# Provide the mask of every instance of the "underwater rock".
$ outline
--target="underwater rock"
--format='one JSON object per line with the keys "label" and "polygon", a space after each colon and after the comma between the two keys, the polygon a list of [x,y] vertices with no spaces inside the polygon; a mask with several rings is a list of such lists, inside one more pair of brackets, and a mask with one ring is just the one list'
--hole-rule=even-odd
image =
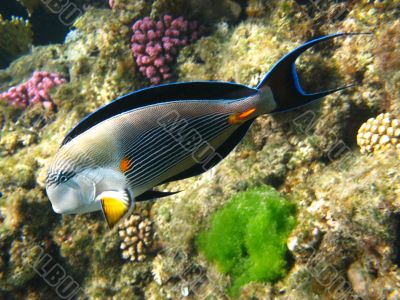
{"label": "underwater rock", "polygon": [[350,265],[350,266],[348,270],[347,271],[347,275],[353,289],[359,296],[363,298],[367,298],[368,296],[368,288],[369,283],[367,280],[368,276],[360,263],[360,262],[357,261]]}
{"label": "underwater rock", "polygon": [[32,76],[29,80],[17,86],[11,88],[6,92],[0,93],[0,99],[4,99],[11,105],[24,108],[35,104],[40,103],[48,110],[54,110],[55,108],[53,101],[48,93],[52,88],[67,82],[67,80],[63,78],[59,75],[54,73],[50,73],[45,71],[35,71]]}
{"label": "underwater rock", "polygon": [[201,20],[202,24],[211,25],[218,21],[227,21],[234,22],[239,19],[241,12],[241,6],[237,1],[231,0],[214,1],[210,0],[201,1],[191,0],[186,1],[178,0],[153,0],[149,1],[139,0],[113,0],[113,11],[117,16],[120,22],[127,25],[131,24],[132,20],[149,16],[153,19],[161,19],[164,15],[183,16],[188,19],[194,19]]}
{"label": "underwater rock", "polygon": [[237,21],[241,13],[241,7],[237,0],[222,0],[217,2],[210,0],[199,1],[193,0],[181,1],[183,0],[155,0],[152,6],[151,17],[159,16],[158,17],[166,13],[185,16],[189,18],[199,19],[206,24],[212,24],[218,21],[228,21],[233,22]]}
{"label": "underwater rock", "polygon": [[380,150],[386,150],[389,148],[400,149],[400,120],[388,113],[378,115],[376,118],[371,118],[365,123],[361,126],[358,132],[357,139],[357,143],[360,147],[360,153],[367,153],[376,152]]}
{"label": "underwater rock", "polygon": [[[395,175],[399,166],[398,157],[395,151],[386,151],[378,156],[361,156],[354,153],[327,166],[321,164],[313,168],[300,179],[295,180],[300,183],[294,187],[292,195],[298,199],[299,223],[291,235],[291,240],[298,240],[292,245],[298,269],[289,275],[287,289],[290,295],[297,299],[315,294],[332,296],[335,291],[335,298],[355,296],[380,299],[387,297],[395,288],[395,283],[390,278],[399,271],[394,262],[398,260],[396,252],[398,239],[398,224],[397,215],[399,211],[399,176]],[[380,289],[375,286],[384,280],[388,288]],[[350,280],[355,289],[341,287],[348,285]],[[368,291],[362,288],[367,281]],[[365,278],[364,274],[376,274]],[[364,270],[361,277],[359,269]],[[348,271],[352,277],[348,279]],[[318,291],[318,286],[323,289]],[[301,283],[302,287],[297,286]]]}
{"label": "underwater rock", "polygon": [[271,11],[273,7],[273,3],[272,5],[269,0],[247,0],[247,5],[245,10],[248,17],[253,17],[257,18],[262,17],[266,17],[267,13]]}
{"label": "underwater rock", "polygon": [[257,300],[272,299],[273,292],[271,286],[268,284],[263,284],[255,282],[250,282],[252,283],[247,284],[242,288],[239,299],[248,299]]}
{"label": "underwater rock", "polygon": [[11,20],[5,20],[0,14],[0,66],[6,65],[13,60],[22,54],[26,53],[31,45],[32,45],[33,35],[30,22],[21,18],[17,17],[12,17]]}
{"label": "underwater rock", "polygon": [[147,17],[141,20],[137,20],[132,27],[133,34],[131,40],[131,49],[137,65],[142,75],[148,79],[152,85],[156,85],[173,77],[172,67],[175,62],[180,49],[184,46],[186,46],[200,38],[204,31],[197,21],[187,21],[182,16],[174,19],[170,16],[164,15],[160,21],[155,21]]}

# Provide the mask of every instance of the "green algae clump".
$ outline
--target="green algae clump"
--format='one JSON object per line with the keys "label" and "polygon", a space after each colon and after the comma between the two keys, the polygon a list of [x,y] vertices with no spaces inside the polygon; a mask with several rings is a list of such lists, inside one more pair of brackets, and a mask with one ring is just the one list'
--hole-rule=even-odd
{"label": "green algae clump", "polygon": [[245,191],[237,194],[220,210],[216,212],[212,218],[209,230],[200,233],[197,242],[198,247],[208,260],[216,263],[220,271],[231,275],[233,281],[228,293],[237,297],[242,286],[250,282],[274,282],[285,274],[287,265],[287,239],[290,232],[295,226],[295,205],[282,197],[276,190],[268,186],[264,186]]}

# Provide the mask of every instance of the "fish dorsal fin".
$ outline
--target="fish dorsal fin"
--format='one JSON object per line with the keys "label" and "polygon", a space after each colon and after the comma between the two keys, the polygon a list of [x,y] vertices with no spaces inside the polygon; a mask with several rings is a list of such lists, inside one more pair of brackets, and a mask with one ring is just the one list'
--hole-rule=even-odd
{"label": "fish dorsal fin", "polygon": [[160,198],[166,197],[180,192],[181,191],[173,192],[166,192],[151,190],[149,190],[140,195],[135,198],[136,201],[145,201]]}
{"label": "fish dorsal fin", "polygon": [[254,120],[255,119],[251,119],[246,122],[237,129],[232,134],[220,147],[215,150],[215,154],[216,153],[220,154],[213,157],[208,163],[206,168],[203,164],[195,164],[190,168],[174,176],[169,178],[163,182],[161,184],[184,179],[202,174],[216,165],[230,153],[239,143],[245,135],[250,127]]}
{"label": "fish dorsal fin", "polygon": [[133,205],[133,201],[128,192],[129,191],[123,190],[125,191],[107,191],[100,194],[97,198],[101,203],[102,210],[105,218],[108,224],[111,229],[128,213]]}
{"label": "fish dorsal fin", "polygon": [[195,82],[187,82],[166,84],[143,89],[130,93],[120,97],[90,114],[80,121],[66,136],[63,141],[61,146],[67,143],[80,134],[97,124],[119,114],[138,108],[159,103],[181,100],[209,100],[236,99],[252,95],[258,92],[257,90],[240,84],[214,81],[197,81]]}

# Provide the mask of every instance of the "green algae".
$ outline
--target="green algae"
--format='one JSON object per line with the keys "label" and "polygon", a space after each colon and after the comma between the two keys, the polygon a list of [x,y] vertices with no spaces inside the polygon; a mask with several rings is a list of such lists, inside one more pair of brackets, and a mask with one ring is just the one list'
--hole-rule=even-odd
{"label": "green algae", "polygon": [[221,272],[230,274],[233,279],[233,284],[229,291],[231,295],[237,296],[241,287],[246,284],[253,281],[260,282],[274,282],[286,273],[287,263],[287,248],[286,244],[288,235],[295,225],[295,205],[282,197],[271,187],[266,186],[248,190],[235,195],[222,209],[214,214],[211,221],[210,229],[200,234],[197,243],[199,250],[205,255],[208,260],[215,262]]}

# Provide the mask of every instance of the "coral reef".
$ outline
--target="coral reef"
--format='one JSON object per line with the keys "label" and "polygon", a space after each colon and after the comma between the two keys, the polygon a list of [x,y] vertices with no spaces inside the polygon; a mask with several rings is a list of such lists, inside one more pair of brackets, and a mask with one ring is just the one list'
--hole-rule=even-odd
{"label": "coral reef", "polygon": [[155,21],[146,16],[143,20],[137,20],[132,27],[133,34],[131,40],[131,46],[132,52],[141,73],[149,80],[152,85],[157,85],[161,82],[172,78],[173,74],[171,68],[175,62],[180,48],[196,41],[202,35],[203,30],[199,25],[197,21],[188,21],[181,17],[174,19],[168,15],[164,15],[161,21]]}
{"label": "coral reef", "polygon": [[148,249],[150,248],[153,242],[153,237],[152,222],[149,216],[149,211],[145,209],[139,212],[134,213],[128,217],[124,222],[119,225],[118,229],[119,235],[123,241],[121,243],[120,248],[122,251],[122,258],[126,260],[135,261],[143,261],[146,257]]}
{"label": "coral reef", "polygon": [[0,64],[2,65],[6,62],[10,62],[22,54],[28,51],[32,43],[33,33],[31,27],[30,22],[21,18],[17,17],[13,17],[9,20],[5,19],[0,15]]}
{"label": "coral reef", "polygon": [[269,11],[269,8],[273,7],[272,6],[272,4],[267,0],[248,0],[250,1],[247,1],[246,11],[245,9],[246,13],[249,17],[265,17]]}
{"label": "coral reef", "polygon": [[[299,182],[293,189],[293,196],[298,199],[299,223],[289,239],[289,246],[296,260],[296,265],[285,283],[287,297],[297,299],[317,295],[334,299],[363,297],[375,299],[394,297],[396,288],[395,278],[399,276],[397,244],[398,238],[398,220],[399,204],[398,197],[399,178],[396,174],[399,166],[397,152],[388,150],[377,156],[369,156],[352,154],[327,166],[320,163],[313,164],[308,171],[287,179]],[[385,288],[377,287],[385,281]],[[297,287],[302,283],[302,288]]]}
{"label": "coral reef", "polygon": [[[39,69],[58,74],[69,81],[48,92],[58,111],[56,115],[38,105],[22,110],[0,100],[0,192],[4,195],[0,199],[0,298],[41,299],[57,299],[56,287],[49,286],[44,278],[32,270],[41,249],[79,285],[79,298],[158,299],[226,299],[232,278],[196,251],[196,236],[212,227],[211,216],[222,209],[238,193],[267,183],[296,205],[297,223],[288,240],[290,267],[280,279],[270,282],[252,282],[243,286],[239,295],[244,299],[341,299],[345,298],[398,299],[399,265],[399,194],[400,186],[398,152],[389,148],[376,155],[360,155],[357,145],[357,131],[367,120],[384,112],[391,112],[390,119],[400,114],[399,94],[400,86],[398,60],[400,27],[398,17],[400,1],[250,1],[114,0],[113,9],[107,8],[108,1],[98,2],[86,0],[72,3],[93,3],[76,22],[62,43],[35,47],[0,71],[0,90],[4,91],[23,82]],[[297,111],[258,118],[236,150],[211,171],[197,177],[167,184],[159,188],[182,193],[156,201],[148,211],[152,224],[152,246],[146,250],[146,260],[132,262],[123,258],[120,247],[123,241],[117,230],[109,231],[100,212],[74,216],[59,216],[53,212],[45,194],[44,179],[49,162],[66,133],[84,116],[119,96],[149,85],[139,70],[131,50],[132,23],[149,15],[153,20],[161,20],[164,15],[181,16],[188,20],[200,20],[210,34],[180,49],[174,68],[178,81],[197,80],[225,80],[256,86],[260,79],[281,56],[313,37],[336,32],[372,32],[374,34],[340,38],[312,49],[296,62],[302,84],[307,93],[357,82],[356,86],[325,98],[320,102]]]}
{"label": "coral reef", "polygon": [[222,272],[231,274],[233,278],[233,284],[230,290],[231,294],[238,295],[241,286],[252,281],[261,282],[267,282],[274,281],[283,276],[287,267],[286,256],[286,238],[295,225],[294,212],[294,205],[282,197],[270,187],[263,187],[239,193],[212,217],[210,229],[199,236],[198,245],[200,251],[204,253],[208,260],[216,263]]}
{"label": "coral reef", "polygon": [[373,152],[390,148],[396,149],[400,149],[400,121],[392,115],[388,113],[378,115],[376,118],[371,118],[365,123],[361,126],[358,132],[357,139],[357,143],[360,147],[361,153]]}
{"label": "coral reef", "polygon": [[54,110],[55,106],[49,94],[49,92],[52,88],[62,84],[66,83],[67,81],[59,75],[54,73],[50,73],[46,71],[35,71],[30,79],[23,83],[18,86],[12,87],[6,92],[0,93],[0,99],[6,100],[10,104],[19,107],[25,107],[40,103],[48,110]]}

